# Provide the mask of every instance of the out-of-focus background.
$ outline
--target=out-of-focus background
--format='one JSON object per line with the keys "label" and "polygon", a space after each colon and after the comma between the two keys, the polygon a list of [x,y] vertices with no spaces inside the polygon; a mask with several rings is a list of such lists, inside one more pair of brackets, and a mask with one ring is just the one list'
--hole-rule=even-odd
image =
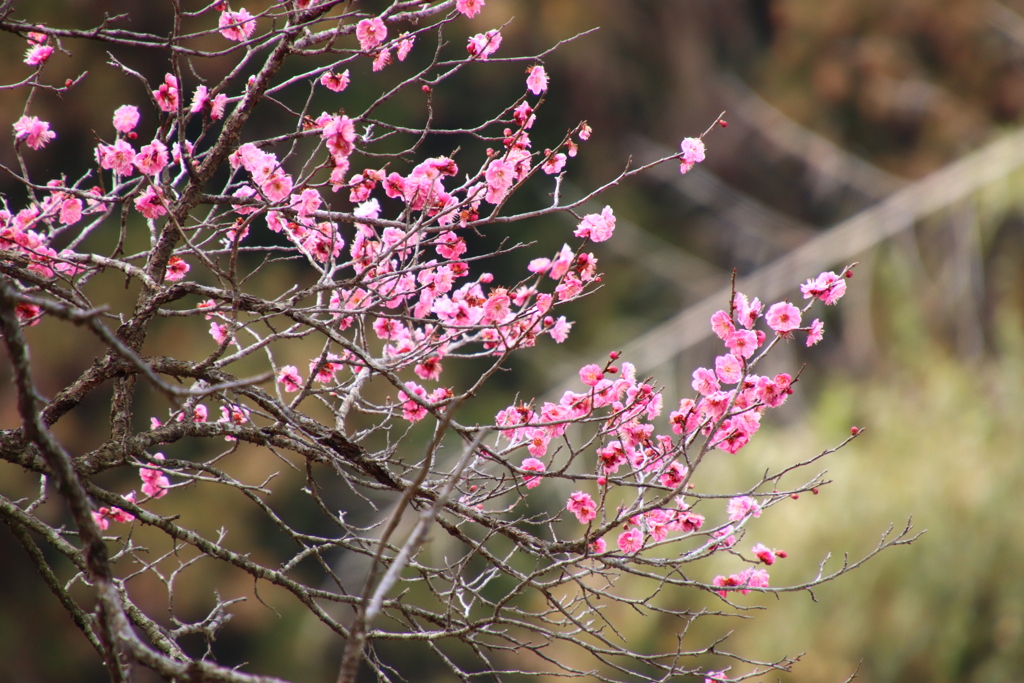
{"label": "out-of-focus background", "polygon": [[[912,547],[895,549],[814,594],[768,599],[753,620],[733,621],[729,649],[764,661],[805,651],[802,663],[780,680],[796,683],[844,680],[855,671],[867,683],[1024,681],[1024,216],[1024,2],[1014,0],[487,0],[485,11],[462,29],[474,33],[505,24],[502,55],[536,52],[575,33],[601,27],[544,59],[552,79],[533,139],[548,146],[584,118],[595,132],[570,166],[565,194],[579,193],[611,178],[627,163],[675,151],[681,138],[701,134],[723,110],[728,124],[707,135],[708,160],[683,177],[671,166],[612,190],[601,202],[613,205],[619,222],[615,238],[595,247],[606,285],[570,312],[577,322],[568,343],[523,354],[486,411],[507,405],[516,391],[535,396],[616,348],[666,387],[666,405],[689,393],[690,372],[719,352],[707,335],[709,312],[724,305],[733,268],[744,291],[768,301],[800,296],[796,285],[819,272],[859,261],[846,298],[825,315],[826,340],[811,350],[793,342],[774,359],[773,369],[792,371],[807,363],[796,393],[739,455],[721,457],[699,484],[720,490],[780,462],[814,454],[842,440],[856,424],[867,432],[825,464],[834,483],[773,510],[749,527],[759,540],[790,555],[772,568],[773,584],[807,579],[829,553],[832,566],[872,549],[890,522],[929,530]],[[5,587],[0,612],[0,661],[0,679],[32,681],[103,678],[82,640],[5,530],[0,530],[0,576]],[[94,130],[108,130],[110,112],[123,101],[144,105],[143,92],[122,93],[97,52],[95,74],[80,87],[111,107],[66,107],[53,96],[38,96],[32,109],[62,136],[37,157],[54,168],[76,155],[86,167]],[[475,121],[521,93],[520,65],[471,70],[436,96],[442,121]],[[297,650],[300,618],[277,604],[281,614],[246,606],[238,656],[258,664]],[[36,18],[86,25],[117,2],[36,3]],[[516,227],[551,252],[567,240],[573,225],[556,221]],[[21,73],[22,40],[0,40],[4,70]],[[310,655],[300,669],[276,671],[321,681],[330,669]],[[635,625],[636,636],[655,638],[676,626],[651,618]],[[0,120],[9,127],[25,102],[8,93],[0,101]],[[48,78],[74,74],[72,62],[56,55]],[[153,63],[144,74],[157,83],[167,66]],[[7,393],[3,427],[14,426]],[[158,26],[160,2],[149,17]]]}

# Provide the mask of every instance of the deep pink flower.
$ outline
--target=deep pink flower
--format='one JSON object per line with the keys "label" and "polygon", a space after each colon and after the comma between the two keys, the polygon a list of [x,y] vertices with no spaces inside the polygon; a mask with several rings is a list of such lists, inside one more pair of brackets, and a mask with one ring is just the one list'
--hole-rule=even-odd
{"label": "deep pink flower", "polygon": [[757,334],[753,331],[745,330],[737,330],[727,338],[725,343],[726,347],[730,349],[733,354],[738,355],[743,358],[750,358],[759,346],[759,342]]}
{"label": "deep pink flower", "polygon": [[601,554],[607,551],[607,546],[606,542],[604,538],[598,538],[590,544],[590,549],[592,553]]}
{"label": "deep pink flower", "polygon": [[805,299],[813,297],[820,299],[827,305],[835,304],[845,293],[846,289],[846,284],[845,279],[837,275],[831,271],[821,273],[816,279],[808,281],[800,287]]}
{"label": "deep pink flower", "polygon": [[137,210],[149,219],[154,219],[166,214],[167,211],[162,202],[162,191],[150,186],[143,194],[137,197],[134,201]]}
{"label": "deep pink flower", "polygon": [[780,302],[771,306],[766,315],[766,320],[769,327],[778,333],[784,335],[790,331],[799,327],[801,322],[801,315],[800,310],[793,305],[787,302]]}
{"label": "deep pink flower", "polygon": [[363,19],[359,21],[356,27],[356,35],[362,50],[368,52],[380,45],[386,37],[387,33],[387,28],[383,21],[378,17],[370,19]]}
{"label": "deep pink flower", "polygon": [[590,495],[581,491],[577,491],[572,493],[566,505],[566,509],[573,513],[581,524],[585,524],[596,518],[596,505]]}
{"label": "deep pink flower", "polygon": [[600,367],[595,364],[589,364],[580,369],[579,374],[581,381],[588,386],[594,387],[604,376]]}
{"label": "deep pink flower", "polygon": [[32,45],[27,51],[23,62],[32,66],[39,66],[45,63],[52,54],[54,47],[43,44]]}
{"label": "deep pink flower", "polygon": [[133,163],[136,153],[130,144],[123,139],[119,139],[112,145],[98,145],[97,154],[102,169],[113,170],[116,174],[127,177],[134,173],[135,167]]}
{"label": "deep pink flower", "polygon": [[159,174],[167,165],[169,160],[168,151],[165,145],[158,140],[154,140],[153,142],[141,148],[139,153],[135,157],[133,161],[134,165],[142,173],[146,175],[152,175]]}
{"label": "deep pink flower", "polygon": [[34,116],[21,116],[13,126],[16,140],[25,140],[27,145],[35,151],[43,147],[56,137],[56,134],[49,129],[49,123],[41,120]]}
{"label": "deep pink flower", "polygon": [[171,74],[166,74],[163,83],[152,93],[161,111],[171,113],[177,110],[179,102],[179,96],[178,83],[176,77]]}
{"label": "deep pink flower", "polygon": [[228,328],[227,324],[221,323],[211,322],[209,332],[219,347],[228,337]]}
{"label": "deep pink flower", "polygon": [[529,91],[535,95],[539,95],[548,89],[548,77],[543,66],[536,65],[528,69],[527,87]]}
{"label": "deep pink flower", "polygon": [[227,39],[239,42],[246,40],[251,36],[255,29],[256,25],[254,18],[244,7],[236,11],[227,10],[221,13],[218,23],[221,34]]}
{"label": "deep pink flower", "polygon": [[617,541],[618,546],[621,551],[628,554],[635,554],[643,547],[644,539],[643,533],[638,528],[634,527],[620,534]]}
{"label": "deep pink flower", "polygon": [[403,417],[410,422],[417,422],[427,416],[427,409],[411,398],[412,394],[426,400],[427,392],[423,387],[412,381],[405,382],[406,391],[398,391],[398,399],[403,402],[402,406],[403,410]]}
{"label": "deep pink flower", "polygon": [[772,565],[775,561],[776,557],[775,552],[762,544],[758,543],[752,549],[752,553],[760,559],[765,565]]}
{"label": "deep pink flower", "polygon": [[485,173],[485,178],[487,185],[487,192],[484,200],[491,204],[499,204],[505,197],[514,182],[515,174],[514,166],[505,159],[495,159],[490,162]]}
{"label": "deep pink flower", "polygon": [[166,267],[165,279],[169,281],[179,281],[185,277],[190,268],[189,264],[180,257],[176,256],[171,256]]}

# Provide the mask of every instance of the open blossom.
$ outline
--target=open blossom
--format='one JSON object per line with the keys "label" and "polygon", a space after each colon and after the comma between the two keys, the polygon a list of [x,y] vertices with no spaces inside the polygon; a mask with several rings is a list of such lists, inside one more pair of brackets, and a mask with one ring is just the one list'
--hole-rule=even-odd
{"label": "open blossom", "polygon": [[222,12],[218,22],[220,33],[227,39],[239,42],[246,40],[251,36],[255,29],[255,21],[251,14],[244,8],[237,11],[231,11],[229,10]]}
{"label": "open blossom", "polygon": [[[166,495],[167,489],[171,486],[168,477],[160,470],[142,467],[140,470],[140,476],[143,482],[142,489],[144,494],[153,498],[160,498]],[[151,456],[155,460],[165,460],[163,453],[158,453]]]}
{"label": "open blossom", "polygon": [[328,71],[322,74],[319,82],[333,92],[340,92],[346,89],[350,82],[350,71],[346,69],[343,73],[337,74]]}
{"label": "open blossom", "polygon": [[149,219],[155,219],[168,213],[162,201],[162,190],[149,186],[145,192],[137,197],[134,201],[137,210]]}
{"label": "open blossom", "polygon": [[166,74],[163,83],[152,93],[160,110],[169,113],[177,110],[179,102],[179,96],[178,83],[176,77],[171,74]]}
{"label": "open blossom", "polygon": [[387,28],[383,21],[378,17],[370,19],[363,19],[359,21],[356,27],[356,35],[362,50],[368,52],[380,45],[386,37],[387,33]]}
{"label": "open blossom", "polygon": [[535,95],[539,95],[548,89],[548,77],[543,66],[536,65],[528,69],[527,87],[529,91]]}
{"label": "open blossom", "polygon": [[685,138],[681,143],[680,170],[683,175],[690,170],[697,163],[702,162],[705,158],[705,148],[703,142],[698,138]]}
{"label": "open blossom", "polygon": [[580,369],[579,374],[581,381],[588,386],[595,387],[604,377],[603,372],[599,366],[595,364],[589,364]]}
{"label": "open blossom", "polygon": [[559,173],[564,168],[566,161],[566,155],[563,153],[557,153],[547,157],[543,163],[541,168],[545,174],[552,175]]}
{"label": "open blossom", "polygon": [[634,554],[642,548],[644,540],[643,534],[638,528],[634,527],[620,534],[617,541],[619,549],[623,552],[629,554]]}
{"label": "open blossom", "polygon": [[32,45],[27,51],[23,62],[31,66],[39,66],[45,63],[52,54],[54,47],[43,44]]}
{"label": "open blossom", "polygon": [[56,134],[49,129],[49,123],[41,120],[34,116],[22,116],[13,125],[16,139],[25,141],[28,146],[34,150],[37,150],[43,147],[56,137]]}
{"label": "open blossom", "polygon": [[185,277],[190,268],[189,264],[180,257],[176,256],[171,256],[166,267],[165,279],[169,281],[179,281]]}
{"label": "open blossom", "polygon": [[770,328],[783,335],[788,332],[799,327],[801,322],[801,314],[798,308],[787,302],[780,302],[771,306],[766,315],[766,321]]}
{"label": "open blossom", "polygon": [[134,160],[136,152],[126,140],[119,139],[112,145],[98,145],[97,150],[98,161],[103,169],[112,170],[119,175],[126,176],[131,176],[135,171]]}
{"label": "open blossom", "polygon": [[296,392],[301,388],[302,380],[296,367],[291,365],[288,365],[281,368],[278,375],[277,380],[284,388],[287,392]]}
{"label": "open blossom", "polygon": [[500,47],[502,40],[502,36],[499,30],[493,29],[483,33],[477,34],[469,38],[467,45],[467,52],[471,55],[478,57],[480,59],[486,59],[493,54]]}
{"label": "open blossom", "polygon": [[830,271],[821,273],[816,279],[808,281],[800,287],[805,299],[813,297],[820,299],[827,305],[835,304],[845,293],[846,289],[846,284],[845,279]]}
{"label": "open blossom", "polygon": [[810,347],[818,343],[823,337],[823,322],[819,319],[814,319],[812,322],[807,334],[806,346]]}
{"label": "open blossom", "polygon": [[485,4],[485,0],[457,0],[456,5],[456,10],[470,18],[472,18],[477,15]]}
{"label": "open blossom", "polygon": [[756,518],[761,516],[761,507],[753,497],[745,496],[731,498],[727,506],[728,518],[731,521],[738,521],[750,515]]}
{"label": "open blossom", "polygon": [[760,559],[765,565],[772,565],[776,559],[776,553],[762,544],[758,543],[752,549],[752,553]]}
{"label": "open blossom", "polygon": [[165,145],[158,140],[154,140],[153,142],[141,148],[140,152],[134,158],[133,162],[136,168],[142,173],[146,175],[154,175],[160,173],[167,165],[169,160],[168,151]]}
{"label": "open blossom", "polygon": [[487,192],[484,200],[492,204],[497,204],[502,201],[514,182],[515,172],[513,164],[504,159],[495,159],[489,164],[485,174],[485,179],[487,183]]}
{"label": "open blossom", "polygon": [[405,382],[406,391],[398,391],[398,399],[402,401],[403,417],[410,422],[416,422],[423,419],[427,414],[427,409],[411,398],[414,395],[422,399],[427,400],[427,392],[423,387],[412,381]]}
{"label": "open blossom", "polygon": [[414,37],[410,37],[407,33],[403,33],[399,38],[399,40],[396,51],[396,56],[399,61],[404,61],[414,45],[415,39]]}
{"label": "open blossom", "polygon": [[[545,463],[534,457],[525,458],[520,466],[522,470],[543,473],[546,469]],[[529,490],[536,487],[541,483],[541,477],[537,476],[524,476],[524,483]]]}
{"label": "open blossom", "polygon": [[588,238],[595,242],[602,242],[608,240],[614,232],[616,219],[610,206],[606,206],[600,214],[589,214],[585,216],[574,231],[574,235],[581,238]]}
{"label": "open blossom", "polygon": [[113,124],[116,130],[126,134],[132,131],[137,125],[140,119],[140,115],[138,109],[132,105],[123,105],[114,111],[113,120]]}
{"label": "open blossom", "polygon": [[578,491],[571,494],[566,506],[566,509],[573,513],[581,524],[585,524],[596,518],[596,505],[590,495],[584,492]]}

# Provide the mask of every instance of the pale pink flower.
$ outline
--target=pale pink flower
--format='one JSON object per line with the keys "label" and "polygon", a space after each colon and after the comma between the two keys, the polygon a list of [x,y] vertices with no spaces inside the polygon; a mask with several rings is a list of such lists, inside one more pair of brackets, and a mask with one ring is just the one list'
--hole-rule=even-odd
{"label": "pale pink flower", "polygon": [[346,89],[350,82],[350,71],[346,69],[343,73],[337,74],[328,71],[323,74],[320,79],[320,83],[329,89],[335,92],[340,92]]}
{"label": "pale pink flower", "polygon": [[711,320],[711,327],[713,331],[722,341],[726,341],[736,330],[731,318],[727,312],[720,310],[712,315]]}
{"label": "pale pink flower", "polygon": [[742,376],[743,368],[742,361],[733,354],[725,354],[716,358],[715,365],[716,373],[720,381],[729,384],[734,384],[738,382]]}
{"label": "pale pink flower", "polygon": [[759,346],[759,342],[757,334],[753,331],[745,330],[737,330],[726,339],[725,345],[734,355],[738,355],[743,358],[750,358]]}
{"label": "pale pink flower", "polygon": [[555,320],[548,331],[550,335],[555,341],[557,343],[562,343],[566,340],[571,329],[574,323],[568,322],[564,316],[560,316],[557,320]]}
{"label": "pale pink flower", "polygon": [[123,105],[114,111],[113,120],[113,124],[116,130],[126,134],[132,131],[137,125],[140,119],[140,115],[138,109],[132,105]]}
{"label": "pale pink flower", "polygon": [[228,328],[227,324],[221,323],[211,322],[209,330],[212,337],[219,346],[228,338]]}
{"label": "pale pink flower", "polygon": [[693,379],[691,385],[695,391],[703,396],[707,396],[720,390],[720,383],[715,373],[709,369],[701,367],[693,371],[692,375]]}
{"label": "pale pink flower", "polygon": [[727,507],[728,517],[729,521],[739,521],[751,514],[754,518],[761,516],[761,508],[755,499],[749,496],[741,496],[730,499]]}
{"label": "pale pink flower", "polygon": [[[546,468],[543,462],[536,458],[532,457],[525,458],[520,467],[523,470],[541,473],[545,472]],[[542,477],[538,476],[524,476],[524,483],[529,490],[540,485]]]}
{"label": "pale pink flower", "polygon": [[62,201],[59,215],[59,219],[62,224],[69,225],[76,223],[81,219],[83,205],[81,200],[75,197],[71,197]]}
{"label": "pale pink flower", "polygon": [[644,539],[643,534],[638,528],[634,527],[620,534],[617,541],[618,546],[621,551],[627,554],[635,554],[643,547]]}
{"label": "pale pink flower", "polygon": [[581,491],[577,491],[572,493],[566,505],[566,509],[573,513],[581,524],[586,524],[590,521],[596,518],[596,505],[590,495]]}
{"label": "pale pink flower", "polygon": [[39,66],[45,63],[52,54],[54,47],[43,44],[32,45],[27,51],[23,62],[31,66]]}
{"label": "pale pink flower", "polygon": [[582,382],[588,386],[595,387],[604,376],[599,366],[595,364],[589,364],[580,369],[579,374]]}
{"label": "pale pink flower", "polygon": [[289,197],[293,186],[291,175],[281,172],[275,172],[260,183],[260,188],[267,198],[275,202],[279,202]]}
{"label": "pale pink flower", "polygon": [[823,337],[823,322],[819,319],[814,319],[812,322],[807,334],[806,346],[809,347],[817,344]]}
{"label": "pale pink flower", "polygon": [[698,138],[685,138],[681,143],[680,172],[684,174],[690,170],[697,163],[702,162],[705,158],[705,148],[703,142]]}
{"label": "pale pink flower", "polygon": [[787,302],[780,302],[771,306],[766,315],[766,321],[769,327],[778,333],[784,335],[790,331],[799,327],[801,322],[801,315],[800,310],[793,305]]}
{"label": "pale pink flower", "polygon": [[528,69],[527,87],[529,91],[535,95],[539,95],[548,89],[548,77],[543,66],[536,65]]}
{"label": "pale pink flower", "polygon": [[457,0],[456,5],[456,10],[470,18],[472,18],[477,15],[485,4],[485,0]]}
{"label": "pale pink flower", "polygon": [[391,63],[392,59],[390,49],[384,49],[377,52],[374,58],[372,66],[372,71],[377,72],[381,71],[386,66]]}
{"label": "pale pink flower", "polygon": [[356,35],[362,50],[368,52],[381,44],[386,37],[387,33],[387,28],[383,21],[378,17],[370,19],[363,19],[359,21],[356,27]]}
{"label": "pale pink flower", "polygon": [[503,159],[493,159],[485,172],[485,179],[487,183],[487,192],[484,200],[491,204],[499,204],[505,197],[514,182],[515,172],[514,165]]}
{"label": "pale pink flower", "polygon": [[586,121],[582,121],[580,125],[577,133],[579,140],[584,141],[588,141],[592,133],[592,129]]}
{"label": "pale pink flower", "polygon": [[24,140],[28,146],[34,150],[37,150],[43,147],[56,137],[56,134],[49,129],[49,123],[41,120],[34,116],[22,116],[13,125],[16,140]]}
{"label": "pale pink flower", "polygon": [[837,275],[831,271],[821,273],[816,279],[808,281],[800,287],[805,299],[813,297],[820,299],[827,305],[835,304],[845,293],[846,289],[846,284],[845,279]]}
{"label": "pale pink flower", "polygon": [[610,206],[606,206],[600,214],[587,214],[578,225],[573,235],[582,238],[589,238],[595,242],[602,242],[608,240],[614,232],[616,220],[612,210]]}
{"label": "pale pink flower", "polygon": [[471,55],[475,56],[483,60],[494,54],[501,44],[502,38],[500,31],[493,29],[483,33],[479,33],[469,38],[467,45],[467,52]]}
{"label": "pale pink flower", "polygon": [[564,168],[566,161],[566,155],[562,153],[557,153],[547,157],[542,165],[543,172],[549,175],[553,175],[559,173]]}
{"label": "pale pink flower", "polygon": [[227,39],[239,42],[246,40],[251,36],[254,31],[256,26],[255,19],[244,7],[236,11],[227,10],[221,13],[218,23],[221,34]]}
{"label": "pale pink flower", "polygon": [[176,256],[171,256],[166,267],[165,279],[169,281],[178,281],[182,280],[190,269],[189,264],[180,257]]}
{"label": "pale pink flower", "polygon": [[396,50],[396,56],[399,61],[404,61],[414,45],[415,37],[409,37],[407,33],[403,33],[399,40]]}

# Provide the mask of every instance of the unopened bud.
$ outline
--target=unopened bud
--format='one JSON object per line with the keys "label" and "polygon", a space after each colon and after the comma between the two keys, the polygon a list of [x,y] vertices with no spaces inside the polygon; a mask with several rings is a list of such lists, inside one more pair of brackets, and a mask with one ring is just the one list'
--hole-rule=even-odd
{"label": "unopened bud", "polygon": [[799,499],[799,494],[795,493],[791,493],[793,494],[790,494],[790,497],[795,500]]}
{"label": "unopened bud", "polygon": [[607,478],[604,476],[598,476],[597,481],[598,485],[603,486],[607,485]]}
{"label": "unopened bud", "polygon": [[728,127],[728,122],[724,120],[720,120],[719,123],[721,127],[726,128]]}
{"label": "unopened bud", "polygon": [[818,495],[819,494],[819,490],[817,487],[813,487],[815,488],[812,488],[812,492],[814,495]]}
{"label": "unopened bud", "polygon": [[789,556],[788,555],[785,550],[775,550],[775,553],[776,557],[784,559]]}
{"label": "unopened bud", "polygon": [[609,356],[612,361],[616,360],[620,357],[621,353],[621,352],[617,351],[609,352]]}
{"label": "unopened bud", "polygon": [[426,93],[430,93],[432,88],[428,85],[424,84],[421,88],[422,92]]}
{"label": "unopened bud", "polygon": [[860,428],[856,426],[852,426],[850,430],[851,434],[851,435],[856,436],[861,432]]}
{"label": "unopened bud", "polygon": [[613,374],[617,373],[619,369],[617,366],[612,365],[607,368],[606,372]]}

